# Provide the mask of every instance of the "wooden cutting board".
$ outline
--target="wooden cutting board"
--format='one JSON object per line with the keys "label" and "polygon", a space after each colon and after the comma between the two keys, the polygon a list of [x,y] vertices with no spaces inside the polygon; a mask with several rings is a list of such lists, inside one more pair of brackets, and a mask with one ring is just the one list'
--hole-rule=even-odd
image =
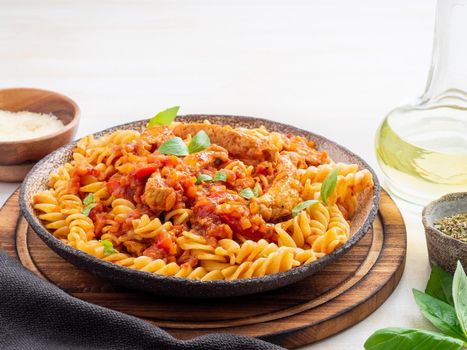
{"label": "wooden cutting board", "polygon": [[23,265],[37,275],[48,280],[72,295],[83,300],[139,317],[163,328],[176,337],[185,339],[213,332],[228,332],[257,337],[290,348],[306,345],[333,335],[359,322],[379,307],[395,289],[403,273],[406,253],[406,232],[403,220],[397,207],[384,190],[381,195],[379,212],[372,229],[354,248],[334,263],[315,275],[293,285],[269,292],[254,295],[224,299],[199,300],[162,297],[126,289],[101,280],[65,261],[46,246],[29,227],[19,212],[17,191],[0,210],[0,246],[10,255],[20,260]]}

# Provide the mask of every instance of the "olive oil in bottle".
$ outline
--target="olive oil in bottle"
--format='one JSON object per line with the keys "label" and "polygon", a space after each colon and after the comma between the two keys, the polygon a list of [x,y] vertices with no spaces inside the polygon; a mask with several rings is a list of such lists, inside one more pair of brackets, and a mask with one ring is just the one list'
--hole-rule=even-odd
{"label": "olive oil in bottle", "polygon": [[[386,177],[386,185],[390,192],[411,202],[422,205],[447,193],[467,191],[467,110],[458,110],[454,107],[439,107],[428,110],[406,110],[402,108],[393,111],[383,123],[377,134],[376,154],[380,165]],[[458,113],[460,118],[455,118]]]}
{"label": "olive oil in bottle", "polygon": [[434,46],[433,51],[433,60],[426,90],[422,97],[414,104],[395,108],[384,120],[376,133],[376,152],[377,158],[386,178],[385,186],[393,194],[409,202],[422,205],[447,193],[467,191],[467,34],[467,0],[438,0]]}

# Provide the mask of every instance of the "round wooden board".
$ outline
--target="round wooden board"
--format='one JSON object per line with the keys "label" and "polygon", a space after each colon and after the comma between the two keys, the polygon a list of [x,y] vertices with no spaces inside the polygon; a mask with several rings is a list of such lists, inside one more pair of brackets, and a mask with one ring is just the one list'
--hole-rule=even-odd
{"label": "round wooden board", "polygon": [[65,261],[46,246],[29,227],[19,213],[17,192],[11,197],[0,211],[0,245],[9,254],[19,259],[24,266],[39,276],[48,280],[77,298],[142,318],[149,322],[162,327],[174,336],[185,339],[212,332],[228,332],[257,337],[290,348],[306,345],[328,337],[357,323],[369,315],[383,303],[396,287],[403,273],[406,253],[406,233],[403,220],[397,207],[384,190],[381,195],[379,214],[373,225],[373,229],[350,251],[337,261],[313,276],[293,285],[261,294],[225,299],[196,300],[160,297],[126,289],[101,280]]}

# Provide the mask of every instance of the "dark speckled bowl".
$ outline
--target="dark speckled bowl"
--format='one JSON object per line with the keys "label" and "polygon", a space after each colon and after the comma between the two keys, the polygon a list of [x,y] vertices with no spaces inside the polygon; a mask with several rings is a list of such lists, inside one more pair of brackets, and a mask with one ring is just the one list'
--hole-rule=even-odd
{"label": "dark speckled bowl", "polygon": [[457,261],[460,260],[463,266],[467,266],[467,243],[461,241],[445,234],[433,226],[435,222],[444,217],[450,216],[467,212],[467,192],[453,193],[444,196],[430,203],[424,208],[422,216],[422,221],[425,228],[426,239],[430,263],[440,266],[445,270],[454,273],[457,265]]}
{"label": "dark speckled bowl", "polygon": [[[75,143],[67,145],[52,153],[37,163],[25,179],[21,188],[20,197],[21,209],[29,224],[44,242],[60,256],[79,267],[88,271],[102,278],[127,287],[153,293],[173,296],[206,298],[213,297],[227,297],[257,293],[289,285],[311,275],[334,261],[355,245],[369,230],[377,212],[380,188],[376,175],[366,162],[345,148],[325,138],[295,127],[263,119],[235,116],[201,115],[189,115],[182,117],[178,117],[177,121],[192,122],[200,122],[207,119],[212,123],[242,127],[254,128],[263,125],[271,131],[294,134],[304,136],[316,142],[319,148],[327,150],[334,161],[357,163],[360,167],[369,169],[373,175],[375,184],[373,191],[368,191],[365,197],[360,199],[358,212],[352,220],[351,238],[341,247],[332,253],[312,263],[295,268],[286,272],[268,275],[263,277],[244,279],[232,281],[203,281],[183,279],[152,274],[127,268],[98,259],[83,252],[66,245],[49,233],[37,217],[31,205],[32,195],[47,188],[49,174],[70,159]],[[111,128],[94,134],[95,138],[122,128],[140,130],[146,125],[147,121],[143,120]]]}

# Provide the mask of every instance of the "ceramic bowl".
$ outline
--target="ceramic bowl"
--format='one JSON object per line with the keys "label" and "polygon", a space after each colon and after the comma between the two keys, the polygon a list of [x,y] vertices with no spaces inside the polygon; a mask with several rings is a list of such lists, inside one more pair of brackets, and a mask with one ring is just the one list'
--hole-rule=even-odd
{"label": "ceramic bowl", "polygon": [[[62,147],[39,162],[27,176],[22,186],[20,194],[20,203],[22,211],[30,226],[48,246],[61,256],[75,265],[92,273],[102,278],[127,287],[153,293],[192,298],[227,297],[257,293],[281,287],[298,281],[311,275],[334,261],[354,246],[369,230],[377,212],[380,192],[379,182],[374,172],[365,161],[345,148],[323,137],[292,126],[258,118],[234,116],[204,115],[190,115],[182,117],[177,117],[177,121],[192,122],[201,122],[205,120],[218,124],[253,128],[263,125],[271,131],[301,135],[315,141],[319,148],[326,149],[334,160],[349,163],[355,163],[362,167],[370,170],[374,178],[375,185],[372,191],[366,191],[366,195],[360,199],[359,210],[352,220],[351,237],[345,244],[331,253],[311,263],[283,272],[260,277],[228,281],[206,281],[192,280],[156,275],[119,266],[94,257],[68,246],[49,233],[37,217],[31,205],[32,196],[36,193],[46,189],[49,175],[54,170],[69,159],[75,143]],[[99,137],[107,133],[122,129],[141,130],[148,122],[144,120],[111,128],[93,135]]]}
{"label": "ceramic bowl", "polygon": [[75,102],[69,98],[56,92],[38,89],[28,88],[11,88],[9,89],[0,89],[0,110],[5,110],[14,112],[25,111],[48,114],[52,114],[62,121],[65,127],[55,133],[35,138],[17,141],[0,141],[0,181],[12,182],[17,181],[21,181],[34,164],[48,154],[71,141],[76,133],[79,122],[79,108]]}
{"label": "ceramic bowl", "polygon": [[422,216],[422,221],[425,228],[425,233],[430,263],[438,265],[447,271],[452,273],[456,270],[457,261],[460,260],[463,266],[467,266],[467,243],[461,241],[457,239],[450,237],[434,227],[435,222],[444,217],[467,212],[467,191],[460,193],[452,193],[444,196],[430,203],[424,208]]}

